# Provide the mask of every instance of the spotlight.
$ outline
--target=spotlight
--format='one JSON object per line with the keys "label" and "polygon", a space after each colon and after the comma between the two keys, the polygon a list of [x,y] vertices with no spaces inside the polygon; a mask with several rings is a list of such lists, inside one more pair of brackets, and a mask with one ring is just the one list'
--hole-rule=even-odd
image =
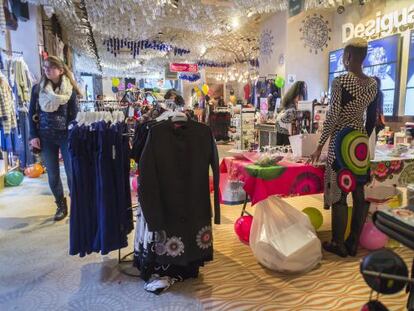
{"label": "spotlight", "polygon": [[340,5],[337,9],[337,13],[339,14],[343,14],[345,10],[345,7],[342,5]]}
{"label": "spotlight", "polygon": [[359,0],[359,3],[361,6],[365,4],[365,0]]}

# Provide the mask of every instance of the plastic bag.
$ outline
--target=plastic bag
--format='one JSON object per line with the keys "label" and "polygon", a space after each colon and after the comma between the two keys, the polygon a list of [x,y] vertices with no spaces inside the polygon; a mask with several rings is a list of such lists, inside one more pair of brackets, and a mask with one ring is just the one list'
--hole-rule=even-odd
{"label": "plastic bag", "polygon": [[293,207],[283,200],[276,196],[273,196],[257,204],[250,235],[250,246],[255,257],[262,265],[272,270],[291,273],[304,272],[311,270],[319,263],[322,257],[321,247],[321,243],[316,234],[314,229],[309,220],[308,216]]}

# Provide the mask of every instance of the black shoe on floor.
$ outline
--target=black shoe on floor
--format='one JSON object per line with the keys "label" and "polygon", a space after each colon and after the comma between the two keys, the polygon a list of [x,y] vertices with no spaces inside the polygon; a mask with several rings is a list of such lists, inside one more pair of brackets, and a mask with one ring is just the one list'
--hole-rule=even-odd
{"label": "black shoe on floor", "polygon": [[355,239],[349,238],[344,243],[349,256],[356,257],[358,248],[358,243],[353,240]]}
{"label": "black shoe on floor", "polygon": [[347,250],[344,244],[338,244],[334,242],[324,242],[322,246],[325,251],[332,253],[336,255],[344,258],[348,256]]}
{"label": "black shoe on floor", "polygon": [[68,210],[66,198],[64,198],[56,202],[57,208],[56,213],[54,217],[54,220],[57,221],[63,220],[68,214]]}

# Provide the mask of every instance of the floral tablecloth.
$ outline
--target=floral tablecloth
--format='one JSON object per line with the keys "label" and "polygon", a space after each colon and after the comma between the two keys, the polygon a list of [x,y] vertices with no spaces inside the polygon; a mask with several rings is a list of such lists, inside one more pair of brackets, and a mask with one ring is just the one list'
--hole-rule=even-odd
{"label": "floral tablecloth", "polygon": [[414,158],[407,158],[403,159],[393,158],[387,159],[379,159],[371,161],[371,172],[372,182],[374,185],[380,183],[384,185],[396,185],[401,187],[405,187],[409,184],[414,182]]}
{"label": "floral tablecloth", "polygon": [[[316,167],[302,163],[282,162],[275,166],[265,167],[261,167],[254,165],[251,161],[229,157],[223,159],[220,166],[221,176],[220,187],[221,191],[222,203],[227,204],[239,204],[243,202],[247,193],[253,205],[263,200],[272,195],[289,196],[323,193],[324,167]],[[385,158],[371,161],[371,184],[375,186],[378,185],[395,185],[400,187],[404,187],[411,183],[414,183],[414,158],[406,158],[402,159],[394,158]]]}
{"label": "floral tablecloth", "polygon": [[253,205],[273,195],[288,196],[314,194],[323,192],[323,187],[324,167],[316,167],[302,163],[284,162],[279,162],[278,165],[266,167],[257,166],[247,160],[242,160],[229,157],[223,159],[220,169],[223,177],[221,187],[222,198],[229,184],[233,184],[232,190],[238,191],[235,183],[241,184],[251,200]]}

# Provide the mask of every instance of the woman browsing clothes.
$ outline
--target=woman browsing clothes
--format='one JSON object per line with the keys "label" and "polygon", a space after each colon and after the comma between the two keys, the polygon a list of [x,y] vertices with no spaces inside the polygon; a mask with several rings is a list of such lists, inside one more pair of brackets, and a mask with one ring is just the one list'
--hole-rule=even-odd
{"label": "woman browsing clothes", "polygon": [[57,221],[64,219],[68,213],[67,203],[64,192],[60,175],[59,162],[59,149],[62,155],[68,183],[70,190],[71,182],[71,164],[68,149],[68,124],[76,118],[77,110],[77,96],[81,93],[72,76],[72,74],[62,60],[54,56],[49,56],[45,62],[43,67],[44,73],[39,84],[35,85],[32,90],[29,112],[30,140],[30,144],[34,152],[40,152],[43,161],[47,170],[49,186],[54,196],[57,208],[54,218]]}
{"label": "woman browsing clothes", "polygon": [[[323,244],[324,249],[341,257],[356,256],[359,238],[368,212],[369,206],[364,197],[364,186],[368,180],[369,164],[368,138],[374,128],[377,115],[377,95],[378,87],[375,79],[367,76],[363,73],[362,65],[367,53],[367,41],[359,38],[350,41],[344,49],[343,62],[348,73],[335,78],[332,84],[331,102],[317,150],[311,156],[312,163],[317,162],[320,156],[323,146],[330,137],[325,176],[324,202],[326,207],[332,207],[332,240]],[[348,221],[348,213],[347,196],[352,191],[353,207],[352,211],[351,232],[345,242],[345,233]]]}
{"label": "woman browsing clothes", "polygon": [[282,100],[281,105],[281,112],[277,115],[276,122],[277,141],[277,145],[290,145],[289,136],[292,135],[292,122],[296,119],[298,102],[302,100],[306,100],[307,96],[307,87],[305,81],[296,81],[291,87],[285,95]]}

